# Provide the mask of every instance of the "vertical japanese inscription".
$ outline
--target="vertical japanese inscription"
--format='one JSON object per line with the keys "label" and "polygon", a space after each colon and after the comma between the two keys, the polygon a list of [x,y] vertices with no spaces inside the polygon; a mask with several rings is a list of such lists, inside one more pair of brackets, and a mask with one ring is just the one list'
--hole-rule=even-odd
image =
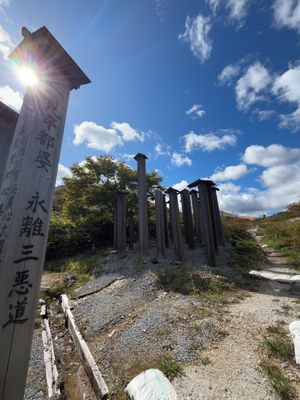
{"label": "vertical japanese inscription", "polygon": [[[12,324],[23,324],[27,322],[26,311],[26,307],[28,303],[28,297],[33,286],[30,282],[30,274],[31,270],[39,260],[35,246],[34,237],[44,237],[46,233],[44,231],[45,222],[43,218],[48,212],[45,206],[45,199],[41,198],[38,187],[27,201],[18,231],[19,237],[23,239],[20,243],[21,248],[16,252],[17,256],[13,261],[14,265],[21,269],[16,269],[14,280],[8,294],[8,316],[6,321],[2,326],[2,330]],[[25,133],[25,120],[16,139],[14,145],[14,150],[9,160],[7,171],[5,175],[3,189],[1,194],[5,194],[5,201],[0,206],[1,227],[0,234],[0,255],[3,252],[7,235],[7,224],[11,219],[14,200],[17,190],[17,184],[22,168],[27,145],[29,138]],[[52,166],[53,150],[55,146],[56,134],[61,117],[58,113],[58,102],[52,97],[48,97],[45,102],[43,124],[42,128],[38,133],[35,138],[38,144],[38,151],[36,155],[33,159],[37,169],[44,173],[48,174]]]}

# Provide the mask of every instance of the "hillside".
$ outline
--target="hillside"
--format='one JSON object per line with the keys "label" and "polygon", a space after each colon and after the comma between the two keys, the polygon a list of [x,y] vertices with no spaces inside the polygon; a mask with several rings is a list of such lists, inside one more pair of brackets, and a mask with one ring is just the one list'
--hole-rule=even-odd
{"label": "hillside", "polygon": [[293,264],[295,268],[300,268],[300,203],[296,203],[289,206],[287,210],[257,221],[258,225],[263,229],[264,239],[263,237],[264,242],[282,253]]}

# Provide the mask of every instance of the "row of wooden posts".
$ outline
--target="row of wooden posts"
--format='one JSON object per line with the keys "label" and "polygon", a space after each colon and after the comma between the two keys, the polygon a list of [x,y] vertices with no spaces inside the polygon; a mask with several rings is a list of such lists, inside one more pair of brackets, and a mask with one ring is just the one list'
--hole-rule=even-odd
{"label": "row of wooden posts", "polygon": [[[191,190],[186,189],[179,191],[171,187],[164,193],[158,189],[155,193],[156,231],[156,238],[157,258],[165,258],[166,250],[172,241],[176,261],[184,261],[184,247],[181,232],[178,197],[180,193],[184,231],[184,240],[190,250],[194,250],[197,244],[204,246],[206,255],[207,265],[216,266],[216,257],[219,247],[224,245],[224,238],[217,196],[218,189],[212,181],[200,179],[188,185]],[[139,153],[134,157],[137,162],[138,200],[139,244],[140,257],[145,257],[149,256],[149,240],[147,198],[146,175],[146,155]],[[114,245],[120,259],[126,256],[126,192],[115,192],[114,233]],[[129,231],[128,240],[130,248],[133,248],[133,223],[129,221]],[[166,194],[170,198],[167,202]]]}

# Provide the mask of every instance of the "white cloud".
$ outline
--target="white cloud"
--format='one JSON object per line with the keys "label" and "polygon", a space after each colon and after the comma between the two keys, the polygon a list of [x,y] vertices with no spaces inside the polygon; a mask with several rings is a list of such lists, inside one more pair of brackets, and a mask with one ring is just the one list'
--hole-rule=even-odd
{"label": "white cloud", "polygon": [[250,0],[206,0],[206,1],[209,5],[213,13],[216,14],[218,9],[220,8],[221,4],[223,4],[228,11],[229,13],[229,20],[233,22],[238,22],[240,26],[241,26],[247,14],[247,9],[250,2]]}
{"label": "white cloud", "polygon": [[59,163],[58,168],[56,180],[56,185],[54,186],[60,186],[64,184],[63,178],[66,177],[72,177],[72,173],[70,169],[71,168],[66,167],[62,164]]}
{"label": "white cloud", "polygon": [[261,63],[257,62],[248,68],[245,74],[237,81],[235,89],[236,93],[236,98],[237,104],[239,109],[244,110],[248,110],[250,106],[254,103],[258,101],[264,100],[264,92],[270,85],[272,81],[271,76],[266,68],[261,64]]}
{"label": "white cloud", "polygon": [[240,67],[238,63],[236,64],[230,64],[226,66],[218,76],[218,81],[222,84],[231,84],[234,78],[236,78],[240,71]]}
{"label": "white cloud", "polygon": [[175,184],[175,185],[172,186],[173,188],[179,191],[181,191],[185,189],[189,189],[186,187],[188,186],[188,182],[185,180],[181,180],[180,182]]}
{"label": "white cloud", "polygon": [[112,122],[111,128],[106,128],[100,125],[98,125],[94,122],[85,121],[80,124],[74,126],[74,130],[75,136],[72,144],[79,145],[85,143],[87,147],[102,151],[108,153],[112,151],[115,147],[119,146],[123,146],[126,141],[144,140],[144,133],[140,132],[133,128],[127,123],[122,123]]}
{"label": "white cloud", "polygon": [[163,156],[170,155],[169,148],[170,150],[170,146],[166,145],[161,144],[163,143],[157,142],[154,149],[155,149],[155,153],[156,159],[159,156]]}
{"label": "white cloud", "polygon": [[[5,30],[0,24],[0,52],[5,60],[8,56],[12,50],[13,46],[13,44],[9,34]],[[5,5],[5,3],[1,3],[1,0],[0,1],[0,9],[3,4]]]}
{"label": "white cloud", "polygon": [[272,88],[272,92],[278,97],[280,101],[293,103],[297,105],[297,109],[293,113],[280,115],[280,127],[285,128],[291,128],[291,130],[296,131],[300,129],[300,64],[292,66],[280,76],[276,78]]}
{"label": "white cloud", "polygon": [[297,30],[300,34],[300,0],[275,0],[273,7],[274,13],[274,19],[275,23],[278,28],[286,27]]}
{"label": "white cloud", "polygon": [[241,186],[236,185],[231,182],[227,182],[225,183],[219,184],[218,187],[222,193],[226,194],[230,193],[230,194],[234,193],[238,193],[241,189]]}
{"label": "white cloud", "polygon": [[265,110],[255,109],[253,112],[260,122],[268,119],[275,115],[275,111],[273,110]]}
{"label": "white cloud", "polygon": [[222,0],[206,0],[206,1],[209,5],[211,9],[214,12],[212,13],[216,13],[217,10],[220,5]]}
{"label": "white cloud", "polygon": [[243,177],[249,173],[250,171],[245,164],[238,164],[240,165],[230,166],[227,167],[222,170],[217,169],[214,174],[211,175],[210,179],[214,181],[220,181],[237,180]]}
{"label": "white cloud", "polygon": [[248,5],[249,5],[249,0],[228,0],[227,3],[227,7],[229,10],[230,17],[231,19],[240,21],[240,22],[246,17]]}
{"label": "white cloud", "polygon": [[179,35],[179,39],[189,43],[191,51],[195,57],[199,59],[201,63],[204,63],[210,56],[212,49],[212,41],[209,36],[211,28],[211,22],[209,17],[205,17],[200,14],[196,18],[192,19],[189,17],[187,17],[186,22],[186,29],[184,33]]}
{"label": "white cloud", "polygon": [[279,144],[273,144],[266,147],[261,146],[257,145],[252,145],[246,148],[244,153],[241,158],[245,163],[250,164],[267,167],[275,166],[281,164],[285,164],[294,160],[300,157],[300,148],[291,148],[285,147]]}
{"label": "white cloud", "polygon": [[178,167],[182,167],[180,166],[186,165],[191,166],[192,164],[192,160],[188,157],[182,154],[175,152],[172,155],[171,160],[171,164],[176,166]]}
{"label": "white cloud", "polygon": [[281,165],[268,168],[261,174],[260,179],[261,183],[265,186],[264,190],[255,189],[251,188],[234,193],[228,193],[220,191],[218,195],[221,209],[229,212],[233,211],[242,214],[257,216],[269,211],[278,211],[283,209],[293,202],[299,202],[300,192],[300,161],[291,165]]}
{"label": "white cloud", "polygon": [[285,129],[291,129],[291,131],[295,132],[299,131],[300,127],[300,107],[298,107],[295,111],[289,114],[281,114],[279,117],[280,120],[279,127]]}
{"label": "white cloud", "polygon": [[0,0],[0,7],[8,7],[10,3],[11,0]]}
{"label": "white cloud", "polygon": [[133,157],[137,154],[130,154],[124,153],[123,155],[122,153],[122,158],[126,161],[131,161],[135,158]]}
{"label": "white cloud", "polygon": [[200,118],[204,116],[205,115],[205,111],[200,104],[196,104],[191,107],[191,108],[186,111],[186,114],[190,116],[193,119]]}
{"label": "white cloud", "polygon": [[201,135],[200,133],[199,135],[193,132],[190,132],[184,136],[184,140],[185,144],[184,144],[186,152],[190,152],[193,150],[199,149],[203,151],[209,151],[220,150],[224,149],[229,146],[234,146],[237,141],[237,137],[233,134],[226,134],[220,137],[212,133]]}
{"label": "white cloud", "polygon": [[20,111],[23,101],[23,96],[20,92],[16,91],[15,91],[7,85],[0,87],[0,100],[8,106],[11,107],[18,112]]}
{"label": "white cloud", "polygon": [[[253,145],[248,147],[243,154],[242,159],[245,163],[266,167],[257,179],[262,184],[261,189],[255,188],[248,188],[244,189],[229,182],[220,185],[219,200],[221,209],[230,212],[235,212],[248,215],[261,215],[266,212],[273,211],[278,211],[283,209],[293,202],[299,202],[300,196],[300,148],[288,148],[277,144],[273,144],[267,147]],[[223,174],[228,177],[231,181],[230,174]],[[223,173],[226,169],[223,171],[216,171]],[[213,175],[212,179],[217,179]]]}
{"label": "white cloud", "polygon": [[120,133],[124,141],[133,141],[138,140],[143,142],[145,137],[144,133],[137,130],[133,128],[127,123],[122,123],[112,122],[111,127]]}
{"label": "white cloud", "polygon": [[280,76],[276,78],[272,89],[274,94],[278,96],[280,100],[285,101],[291,102],[300,103],[300,65],[296,65],[296,66],[289,69]]}
{"label": "white cloud", "polygon": [[106,128],[93,122],[85,121],[79,125],[75,125],[74,129],[75,137],[72,144],[78,145],[82,144],[86,142],[87,147],[103,151],[103,152],[108,153],[112,151],[116,146],[122,146],[123,142],[121,136],[117,133],[115,129],[110,128]]}

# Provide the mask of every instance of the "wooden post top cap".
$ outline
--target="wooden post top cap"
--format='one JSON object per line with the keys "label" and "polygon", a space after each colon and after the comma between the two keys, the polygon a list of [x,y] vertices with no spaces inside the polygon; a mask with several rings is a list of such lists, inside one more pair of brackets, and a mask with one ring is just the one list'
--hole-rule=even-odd
{"label": "wooden post top cap", "polygon": [[138,153],[133,157],[136,161],[140,158],[148,159],[149,158],[145,155],[141,153]]}
{"label": "wooden post top cap", "polygon": [[172,187],[170,187],[164,192],[168,194],[174,193],[178,194],[176,193],[180,193],[178,190]]}
{"label": "wooden post top cap", "polygon": [[213,186],[216,184],[213,181],[209,180],[201,179],[199,179],[189,184],[188,187],[191,188],[199,185],[200,184],[207,184]]}
{"label": "wooden post top cap", "polygon": [[44,69],[40,72],[51,76],[51,71],[57,70],[68,80],[72,89],[77,89],[82,85],[90,83],[90,80],[55,38],[45,26],[44,26],[32,33],[25,27],[22,28],[22,33],[24,37],[23,41],[17,46],[9,56],[14,62],[20,66],[27,65],[33,65],[37,67],[37,69]]}
{"label": "wooden post top cap", "polygon": [[0,101],[0,125],[2,125],[2,123],[9,122],[17,122],[19,114],[11,108],[4,103]]}

